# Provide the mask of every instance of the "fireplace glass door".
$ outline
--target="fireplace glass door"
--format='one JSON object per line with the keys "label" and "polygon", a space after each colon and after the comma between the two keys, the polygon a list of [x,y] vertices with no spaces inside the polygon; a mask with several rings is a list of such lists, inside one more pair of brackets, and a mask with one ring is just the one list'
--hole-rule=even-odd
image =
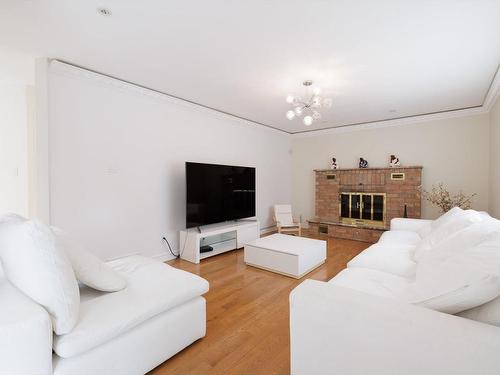
{"label": "fireplace glass door", "polygon": [[367,226],[384,227],[385,225],[385,193],[367,193],[349,192],[340,194],[340,219],[342,223],[353,225]]}

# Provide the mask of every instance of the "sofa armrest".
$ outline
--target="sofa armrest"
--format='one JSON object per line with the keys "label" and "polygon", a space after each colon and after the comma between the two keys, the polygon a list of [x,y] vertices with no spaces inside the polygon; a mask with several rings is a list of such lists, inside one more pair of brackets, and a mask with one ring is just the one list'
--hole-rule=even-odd
{"label": "sofa armrest", "polygon": [[411,231],[415,232],[427,225],[432,224],[433,220],[420,219],[404,218],[393,218],[390,223],[390,230],[402,230]]}
{"label": "sofa armrest", "polygon": [[369,374],[373,375],[442,374],[464,375],[473,374],[498,374],[500,369],[500,328],[404,303],[370,295],[353,290],[314,280],[306,280],[292,291],[290,298],[291,369],[292,375],[313,374]]}
{"label": "sofa armrest", "polygon": [[52,340],[53,336],[51,320],[46,310],[23,294],[5,279],[0,278],[0,375],[33,374],[52,374]]}

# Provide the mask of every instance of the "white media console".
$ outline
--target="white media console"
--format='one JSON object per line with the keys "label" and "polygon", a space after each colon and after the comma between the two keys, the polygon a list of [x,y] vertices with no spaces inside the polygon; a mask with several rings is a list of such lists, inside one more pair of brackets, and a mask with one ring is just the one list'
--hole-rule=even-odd
{"label": "white media console", "polygon": [[[256,220],[242,220],[235,222],[203,227],[201,232],[196,228],[192,228],[180,231],[180,257],[185,260],[195,263],[199,263],[201,259],[220,254],[229,251],[244,247],[245,243],[258,239],[260,236],[260,223]],[[209,246],[214,250],[201,253],[200,250],[202,246]]]}

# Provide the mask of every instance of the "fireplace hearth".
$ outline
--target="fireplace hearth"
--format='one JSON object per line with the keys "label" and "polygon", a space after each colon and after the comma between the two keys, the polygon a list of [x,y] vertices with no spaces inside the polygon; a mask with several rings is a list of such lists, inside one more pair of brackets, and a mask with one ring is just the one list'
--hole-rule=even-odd
{"label": "fireplace hearth", "polygon": [[384,230],[388,229],[392,218],[404,216],[405,204],[409,218],[420,218],[421,210],[421,197],[420,192],[422,167],[382,168],[323,170],[316,170],[315,217],[309,221],[312,232],[321,235],[372,242],[376,242]]}

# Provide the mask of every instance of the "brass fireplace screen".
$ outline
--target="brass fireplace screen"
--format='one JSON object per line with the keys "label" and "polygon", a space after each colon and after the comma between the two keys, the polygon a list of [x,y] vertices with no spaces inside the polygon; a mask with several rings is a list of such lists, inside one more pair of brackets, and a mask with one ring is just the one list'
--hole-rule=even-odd
{"label": "brass fireplace screen", "polygon": [[385,227],[385,221],[386,193],[371,193],[349,192],[340,193],[340,219],[341,223],[352,225],[381,227]]}

